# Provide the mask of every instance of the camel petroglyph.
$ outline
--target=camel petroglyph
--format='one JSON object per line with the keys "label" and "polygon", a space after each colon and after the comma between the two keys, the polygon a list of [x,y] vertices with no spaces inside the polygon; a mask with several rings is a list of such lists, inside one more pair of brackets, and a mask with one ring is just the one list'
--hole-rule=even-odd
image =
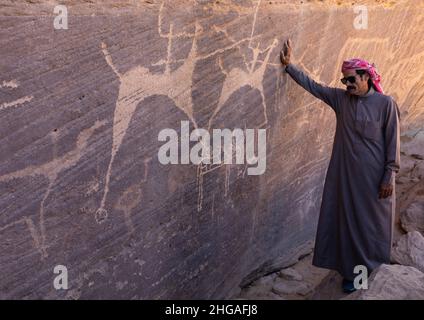
{"label": "camel petroglyph", "polygon": [[46,258],[48,256],[47,252],[45,218],[45,204],[60,173],[65,170],[77,164],[83,154],[82,151],[88,147],[88,142],[94,131],[104,125],[108,121],[104,120],[102,121],[97,121],[90,127],[81,131],[78,135],[75,148],[71,150],[62,156],[57,157],[50,161],[41,165],[32,165],[28,166],[23,169],[0,176],[0,182],[23,178],[38,176],[45,176],[48,180],[48,186],[41,201],[38,220],[38,227],[31,217],[25,217],[0,227],[0,232],[12,226],[22,223],[26,224],[30,232],[35,246],[40,252],[42,259]]}

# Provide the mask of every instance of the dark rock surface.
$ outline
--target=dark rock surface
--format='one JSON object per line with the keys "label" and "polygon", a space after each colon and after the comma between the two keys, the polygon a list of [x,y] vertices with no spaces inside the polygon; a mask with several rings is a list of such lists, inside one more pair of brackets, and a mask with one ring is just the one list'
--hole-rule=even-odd
{"label": "dark rock surface", "polygon": [[[398,102],[403,114],[402,126],[410,131],[419,128],[424,120],[424,113],[420,104],[424,79],[420,71],[424,57],[424,44],[418,40],[421,36],[422,8],[414,1],[388,6],[370,4],[369,30],[355,30],[352,25],[355,14],[349,5],[251,1],[194,1],[177,1],[138,3],[114,1],[110,6],[95,1],[87,6],[82,0],[69,7],[69,30],[53,29],[53,3],[46,1],[38,6],[26,1],[4,1],[0,10],[0,298],[102,299],[225,298],[233,296],[240,284],[293,262],[313,240],[319,209],[324,176],[331,150],[335,121],[332,110],[302,90],[281,71],[278,54],[284,39],[290,35],[294,43],[294,62],[316,79],[331,85],[339,85],[341,63],[346,57],[361,56],[376,62],[383,77],[383,86]],[[262,176],[248,176],[245,165],[161,165],[156,157],[159,148],[158,133],[165,128],[172,128],[179,132],[181,121],[190,121],[191,128],[267,128],[267,169]],[[69,270],[69,290],[55,290],[53,268],[61,263]]]}

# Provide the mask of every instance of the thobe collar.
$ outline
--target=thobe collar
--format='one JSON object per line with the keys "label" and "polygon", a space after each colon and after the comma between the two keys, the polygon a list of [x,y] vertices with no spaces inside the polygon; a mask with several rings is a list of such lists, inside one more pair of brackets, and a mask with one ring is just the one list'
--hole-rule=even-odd
{"label": "thobe collar", "polygon": [[[374,90],[372,86],[367,93],[363,95],[359,96],[355,96],[357,97],[357,102],[358,100],[361,105],[362,103],[361,99],[364,98],[370,97],[371,96],[376,92],[375,89]],[[355,120],[359,119],[358,118],[358,108],[355,104]]]}
{"label": "thobe collar", "polygon": [[372,86],[367,93],[363,95],[357,97],[360,97],[358,98],[368,97],[375,93],[375,90]]}

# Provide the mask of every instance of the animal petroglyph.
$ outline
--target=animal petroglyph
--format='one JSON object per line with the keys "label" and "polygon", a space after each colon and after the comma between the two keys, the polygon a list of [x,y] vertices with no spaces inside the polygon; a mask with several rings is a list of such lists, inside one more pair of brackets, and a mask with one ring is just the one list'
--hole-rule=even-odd
{"label": "animal petroglyph", "polygon": [[60,172],[77,164],[82,155],[82,151],[87,148],[89,139],[97,128],[99,128],[105,124],[106,120],[101,121],[97,121],[90,127],[81,131],[77,138],[76,147],[60,157],[55,158],[51,161],[38,166],[32,165],[20,170],[0,176],[0,182],[7,181],[14,179],[37,176],[43,176],[47,178],[49,183],[40,204],[38,229],[31,217],[25,217],[21,219],[0,227],[0,232],[14,225],[25,223],[29,230],[33,239],[34,245],[39,251],[42,258],[47,257],[46,233],[45,224],[45,203],[50,194]]}
{"label": "animal petroglyph", "polygon": [[[200,32],[200,28],[197,23],[191,50],[183,65],[171,73],[169,66],[171,57],[172,39],[173,28],[171,24],[169,35],[165,35],[168,39],[168,58],[166,64],[166,71],[162,74],[152,74],[146,67],[138,66],[121,75],[114,65],[105,43],[102,43],[102,49],[108,64],[117,75],[120,80],[120,84],[119,93],[115,109],[113,123],[113,136],[111,157],[106,175],[106,180],[104,192],[100,207],[96,212],[96,216],[107,217],[107,211],[105,208],[105,204],[109,189],[112,167],[116,156],[138,104],[148,97],[154,95],[165,95],[172,99],[177,107],[187,115],[195,127],[197,127],[196,123],[193,117],[193,107],[191,95],[191,90],[186,90],[187,83],[187,79],[191,80],[195,65],[197,47],[196,42],[196,35]],[[179,34],[174,37],[190,36],[188,34]]]}
{"label": "animal petroglyph", "polygon": [[[261,95],[262,101],[262,105],[264,116],[264,122],[258,127],[261,127],[268,124],[264,91],[262,83],[265,74],[266,68],[269,63],[270,56],[273,50],[278,44],[278,40],[274,39],[271,45],[263,50],[259,50],[260,43],[258,42],[256,47],[251,46],[254,38],[257,17],[262,0],[258,0],[254,12],[250,36],[244,40],[248,41],[248,49],[252,51],[253,55],[253,58],[251,62],[246,61],[246,56],[242,53],[245,66],[247,71],[237,68],[233,68],[229,71],[225,70],[222,64],[222,59],[218,60],[221,71],[226,75],[218,104],[209,122],[209,129],[211,128],[212,122],[225,103],[230,97],[231,95],[242,87],[247,85],[254,89],[258,89]],[[235,41],[224,29],[215,27],[215,30],[223,33],[228,40],[234,43]],[[255,65],[259,62],[258,59],[259,54],[265,53],[267,52],[266,56],[259,67],[257,69]]]}
{"label": "animal petroglyph", "polygon": [[[252,46],[252,42],[255,37],[255,28],[258,14],[261,3],[261,0],[258,0],[254,12],[250,36],[237,42],[231,37],[225,29],[216,27],[213,29],[217,32],[221,32],[234,45],[239,46],[240,42],[248,41],[248,49],[252,51],[253,55],[252,61],[248,62],[245,55],[238,46],[239,50],[242,54],[246,70],[238,68],[232,68],[228,71],[223,66],[221,58],[218,58],[218,64],[225,77],[218,104],[211,117],[208,124],[209,131],[216,116],[231,96],[238,90],[244,86],[249,86],[253,89],[257,89],[260,93],[262,100],[262,106],[264,117],[264,122],[259,125],[259,127],[267,126],[268,122],[267,112],[263,84],[262,84],[267,66],[269,65],[269,61],[272,51],[278,44],[278,40],[274,39],[271,45],[262,50],[259,49],[260,43],[258,42],[255,48]],[[203,176],[207,173],[212,171],[221,165],[211,168],[207,165],[200,164],[197,172],[198,198],[198,211],[201,211],[203,198]],[[229,180],[230,176],[230,165],[226,163],[225,178],[225,196],[227,196],[230,186]],[[266,52],[266,55],[260,66],[256,68],[258,61],[258,56]]]}
{"label": "animal petroglyph", "polygon": [[[260,51],[257,46],[254,50],[254,60],[252,63],[251,67],[247,72],[238,68],[234,68],[228,72],[224,70],[221,60],[219,64],[222,71],[226,76],[220,97],[218,105],[213,114],[209,122],[209,128],[211,128],[212,122],[217,114],[225,103],[230,97],[231,95],[242,87],[247,85],[254,89],[258,89],[261,95],[264,118],[264,122],[259,127],[265,126],[268,122],[263,85],[262,82],[268,61],[273,48],[278,44],[278,40],[275,39],[271,46],[270,46],[264,51]],[[265,51],[268,51],[265,59],[261,66],[255,70],[254,69],[259,52],[260,53]]]}
{"label": "animal petroglyph", "polygon": [[[262,98],[262,107],[264,111],[264,123],[260,126],[267,125],[267,121],[265,98],[262,83],[266,68],[273,48],[278,44],[278,40],[274,39],[273,43],[263,50],[259,50],[259,44],[253,48],[251,44],[252,40],[256,38],[255,31],[257,16],[261,1],[259,0],[255,8],[250,36],[237,41],[230,36],[226,30],[214,27],[215,32],[224,32],[231,44],[206,54],[197,55],[197,38],[205,31],[196,21],[194,33],[182,32],[174,32],[173,24],[169,24],[169,33],[164,33],[162,29],[162,14],[165,2],[160,5],[158,20],[158,33],[160,37],[168,40],[166,60],[162,59],[152,65],[156,66],[165,65],[165,73],[157,74],[151,73],[147,67],[137,66],[124,73],[120,73],[114,62],[105,42],[100,45],[106,61],[120,81],[119,92],[113,118],[113,131],[111,155],[105,178],[105,185],[102,199],[96,214],[96,221],[103,222],[109,214],[105,208],[110,186],[113,164],[138,104],[150,96],[157,95],[167,96],[174,101],[175,105],[186,115],[196,129],[198,125],[193,115],[192,80],[196,62],[223,53],[228,50],[238,47],[244,42],[248,42],[248,47],[253,53],[253,62],[245,62],[247,71],[236,68],[226,71],[220,63],[222,71],[226,76],[218,104],[209,121],[209,129],[214,118],[232,94],[242,87],[247,85],[259,90]],[[193,37],[191,49],[186,59],[182,60],[183,64],[171,72],[170,65],[180,61],[172,58],[172,45],[173,39]],[[201,211],[203,175],[220,166],[211,167],[200,164],[198,168],[197,182],[199,190],[198,210]],[[266,57],[260,66],[256,67],[259,55],[266,52]]]}

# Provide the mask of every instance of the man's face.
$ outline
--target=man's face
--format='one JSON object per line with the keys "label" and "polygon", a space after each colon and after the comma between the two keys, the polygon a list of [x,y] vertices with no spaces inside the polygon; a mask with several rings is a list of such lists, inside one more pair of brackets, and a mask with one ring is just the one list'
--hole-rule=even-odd
{"label": "man's face", "polygon": [[364,75],[358,75],[355,70],[348,70],[342,73],[345,78],[354,77],[355,79],[354,83],[347,81],[346,86],[347,91],[351,94],[356,95],[360,95],[365,94],[368,90],[368,82],[369,76],[366,72]]}

